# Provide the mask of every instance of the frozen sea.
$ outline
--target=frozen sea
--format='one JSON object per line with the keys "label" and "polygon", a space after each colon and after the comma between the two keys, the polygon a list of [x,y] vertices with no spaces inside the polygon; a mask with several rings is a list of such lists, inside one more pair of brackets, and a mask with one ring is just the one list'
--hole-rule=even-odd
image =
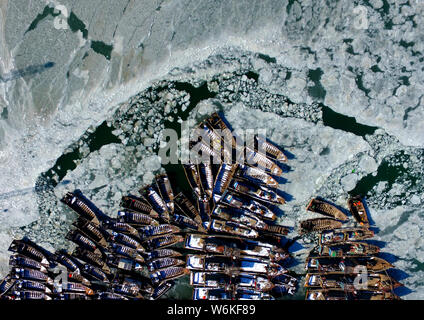
{"label": "frozen sea", "polygon": [[[404,299],[424,299],[424,67],[424,20],[424,2],[420,0],[317,1],[277,0],[198,1],[140,0],[89,1],[1,0],[0,6],[0,273],[4,277],[9,270],[7,249],[13,238],[25,235],[52,250],[67,246],[63,239],[75,216],[57,201],[68,190],[79,188],[103,210],[112,216],[118,211],[121,196],[135,191],[163,169],[157,154],[163,128],[179,129],[184,121],[196,121],[213,111],[220,111],[234,129],[266,129],[267,137],[288,151],[290,158],[281,188],[291,199],[282,208],[281,223],[294,228],[289,237],[295,237],[299,221],[312,216],[304,210],[309,198],[319,195],[345,208],[350,193],[366,196],[373,228],[376,232],[375,242],[382,246],[383,257],[394,264],[393,275],[406,286],[397,293]],[[293,267],[301,274],[302,259],[311,245],[307,239],[299,239],[292,250],[299,264]],[[187,284],[183,281],[169,294],[180,299],[190,294]]]}

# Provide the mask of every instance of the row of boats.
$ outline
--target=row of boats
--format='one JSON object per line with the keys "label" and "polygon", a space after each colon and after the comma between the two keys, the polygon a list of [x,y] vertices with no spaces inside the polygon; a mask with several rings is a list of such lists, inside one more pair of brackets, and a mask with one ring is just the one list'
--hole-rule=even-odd
{"label": "row of boats", "polygon": [[[286,227],[276,224],[277,216],[275,207],[285,203],[285,199],[278,191],[278,181],[283,172],[280,166],[281,162],[286,162],[287,158],[281,150],[262,137],[255,135],[251,145],[239,143],[223,119],[215,113],[196,127],[198,140],[191,143],[191,150],[203,159],[197,163],[183,165],[184,171],[193,193],[199,214],[198,220],[207,234],[194,233],[186,235],[184,248],[195,253],[186,254],[186,267],[190,272],[190,283],[193,287],[193,300],[225,300],[229,299],[242,300],[274,299],[278,296],[295,293],[297,286],[297,281],[284,266],[289,256],[286,250],[282,248],[283,238],[290,230]],[[222,162],[218,167],[212,161],[205,161],[205,157],[213,159],[219,158]]]}
{"label": "row of boats", "polygon": [[274,295],[295,294],[297,283],[297,279],[289,274],[288,270],[283,267],[283,261],[289,257],[286,251],[279,247],[270,243],[230,236],[210,235],[191,234],[186,236],[184,244],[185,249],[198,251],[194,254],[188,254],[186,258],[186,266],[190,271],[190,284],[194,287],[193,300],[207,299],[212,300],[235,299],[274,299]]}
{"label": "row of boats", "polygon": [[[109,217],[101,211],[79,191],[68,193],[61,200],[78,214],[78,219],[73,223],[73,227],[65,237],[75,244],[72,252],[62,249],[52,253],[26,238],[13,241],[9,249],[13,254],[10,258],[11,271],[2,282],[0,286],[1,299],[17,300],[22,299],[67,300],[86,300],[90,299],[111,300],[156,299],[166,293],[172,286],[171,280],[188,273],[181,253],[169,247],[184,241],[184,236],[177,234],[182,230],[174,225],[162,223],[152,217],[156,215],[153,210],[150,215],[134,210],[120,211],[116,218]],[[122,203],[126,207],[128,198],[124,196]],[[144,209],[149,207],[148,203],[142,202]],[[140,205],[134,197],[133,205]]]}
{"label": "row of boats", "polygon": [[[193,288],[193,299],[274,299],[275,295],[292,294],[296,291],[297,281],[283,265],[290,255],[282,247],[283,237],[289,229],[275,223],[277,217],[274,206],[286,202],[277,190],[277,177],[283,173],[277,162],[287,160],[283,152],[262,137],[255,136],[253,146],[242,146],[236,142],[229,128],[217,114],[213,114],[197,127],[199,139],[196,144],[192,144],[192,151],[198,149],[204,156],[228,158],[228,153],[241,155],[248,160],[228,161],[216,165],[209,161],[182,166],[193,194],[174,193],[169,177],[165,174],[157,175],[153,183],[140,189],[138,196],[130,195],[124,196],[121,202],[122,210],[113,218],[103,212],[78,190],[66,194],[60,201],[77,213],[78,217],[66,237],[75,246],[71,252],[61,249],[53,253],[26,238],[14,240],[9,249],[13,254],[10,258],[11,271],[0,284],[0,295],[2,299],[54,299],[63,300],[86,299],[157,299],[167,293],[175,284],[178,278],[187,276]],[[212,148],[206,143],[211,141],[220,148]]]}
{"label": "row of boats", "polygon": [[[309,232],[329,230],[343,227],[342,226],[343,222],[347,221],[348,217],[344,211],[336,206],[320,198],[313,198],[308,204],[306,210],[312,212],[318,213],[329,218],[320,218],[308,219],[301,222],[300,227],[300,234],[304,234]],[[351,214],[359,225],[360,227],[369,228],[369,222],[365,207],[363,202],[359,196],[355,196],[348,199],[348,206]]]}
{"label": "row of boats", "polygon": [[357,227],[343,227],[342,223],[348,220],[347,215],[337,207],[321,199],[312,199],[307,207],[308,211],[314,212],[333,218],[318,218],[301,221],[301,233],[317,232],[317,244],[310,252],[306,260],[305,267],[307,273],[305,277],[306,300],[385,300],[400,299],[392,290],[402,285],[387,274],[387,270],[393,268],[393,265],[376,255],[380,252],[380,248],[365,241],[374,236],[374,232],[369,229],[369,222],[365,205],[359,196],[348,199],[349,210],[356,221]]}

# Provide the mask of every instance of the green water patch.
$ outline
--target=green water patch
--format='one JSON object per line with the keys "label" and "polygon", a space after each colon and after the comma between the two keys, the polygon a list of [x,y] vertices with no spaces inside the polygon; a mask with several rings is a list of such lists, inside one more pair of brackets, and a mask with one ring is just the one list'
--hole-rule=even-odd
{"label": "green water patch", "polygon": [[113,49],[113,45],[108,45],[101,41],[92,41],[91,44],[91,48],[97,53],[102,55],[108,60],[112,59],[111,58],[111,53]]}
{"label": "green water patch", "polygon": [[324,125],[331,127],[335,129],[339,129],[348,132],[350,132],[356,135],[363,137],[368,134],[373,134],[378,127],[374,127],[365,125],[358,123],[354,117],[345,116],[345,115],[338,113],[334,111],[330,108],[324,105],[321,105],[322,113],[322,117]]}
{"label": "green water patch", "polygon": [[8,118],[8,108],[6,107],[4,107],[0,115],[0,118],[3,119],[7,120]]}
{"label": "green water patch", "polygon": [[363,73],[359,73],[355,78],[355,81],[358,88],[359,89],[364,92],[367,97],[368,95],[371,90],[371,89],[365,87],[363,83]]}
{"label": "green water patch", "polygon": [[[403,162],[408,161],[410,156],[401,151],[390,157],[383,160],[378,169],[376,176],[371,173],[360,179],[354,189],[349,192],[350,195],[357,195],[366,196],[378,183],[383,181],[387,181],[389,189],[401,176],[408,175],[408,169],[404,168],[402,164]],[[417,182],[417,178],[409,175],[408,181],[409,179],[413,185]],[[402,160],[394,163],[393,159]]]}
{"label": "green water patch", "polygon": [[[84,22],[76,16],[72,11],[67,19],[67,23],[72,32],[80,31],[82,34],[84,39],[88,39],[88,30]],[[41,14],[38,14],[25,33],[30,31],[36,29],[37,25],[48,16],[56,17],[60,15],[60,10],[57,10],[57,13],[55,13],[56,9],[48,6],[46,6]],[[111,54],[113,49],[113,45],[106,44],[102,41],[91,40],[91,47],[95,52],[104,56],[107,60],[111,60]]]}
{"label": "green water patch", "polygon": [[383,71],[377,66],[379,65],[373,65],[370,69],[375,73],[379,72],[383,73]]}
{"label": "green water patch", "polygon": [[81,31],[83,35],[83,38],[86,39],[88,38],[88,31],[85,24],[71,11],[71,12],[67,21],[70,28],[73,32]]}
{"label": "green water patch", "polygon": [[323,75],[323,71],[319,68],[318,68],[314,70],[309,70],[308,75],[309,79],[314,83],[314,86],[308,87],[308,92],[311,97],[321,101],[325,100],[326,92],[324,88],[320,82],[321,76]]}
{"label": "green water patch", "polygon": [[[54,187],[66,176],[67,172],[75,169],[77,165],[76,162],[82,159],[83,157],[79,150],[79,146],[75,146],[71,152],[64,154],[58,158],[54,166],[45,172],[41,175],[44,179],[46,181]],[[108,126],[105,120],[93,133],[89,134],[85,141],[89,147],[90,153],[100,149],[103,146],[112,143],[119,143],[121,142],[119,138],[115,136],[112,132],[115,128]],[[57,175],[57,180],[53,179]]]}
{"label": "green water patch", "polygon": [[259,53],[258,52],[257,57],[267,62],[268,63],[276,63],[277,61],[275,57],[271,57],[268,55]]}
{"label": "green water patch", "polygon": [[25,34],[30,31],[35,30],[40,22],[49,16],[55,17],[60,15],[61,13],[59,12],[55,13],[55,9],[51,7],[47,6],[46,6],[43,11],[43,12],[37,15],[37,16],[32,22],[28,28],[25,32]]}
{"label": "green water patch", "polygon": [[416,272],[423,271],[424,269],[424,263],[414,258],[410,261],[416,266],[410,271]]}
{"label": "green water patch", "polygon": [[250,79],[254,79],[255,81],[256,82],[257,82],[259,78],[259,74],[255,72],[251,71],[247,72],[245,75]]}

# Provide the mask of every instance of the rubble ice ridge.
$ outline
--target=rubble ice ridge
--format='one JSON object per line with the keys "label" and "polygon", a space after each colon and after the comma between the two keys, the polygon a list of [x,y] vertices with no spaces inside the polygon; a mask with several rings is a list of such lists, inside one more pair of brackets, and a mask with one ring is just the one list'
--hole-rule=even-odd
{"label": "rubble ice ridge", "polygon": [[[316,102],[312,101],[308,103],[292,101],[274,87],[279,87],[288,81],[279,78],[286,79],[291,72],[285,67],[273,61],[276,59],[260,53],[251,52],[235,48],[219,50],[204,61],[185,68],[176,68],[170,72],[174,79],[185,77],[189,74],[198,74],[198,76],[193,76],[187,80],[197,88],[206,81],[209,90],[217,94],[215,98],[221,102],[230,103],[242,102],[250,108],[275,113],[283,116],[299,118],[314,122],[322,120],[322,113],[320,105]],[[274,79],[264,81],[261,70],[266,66],[276,75]]]}

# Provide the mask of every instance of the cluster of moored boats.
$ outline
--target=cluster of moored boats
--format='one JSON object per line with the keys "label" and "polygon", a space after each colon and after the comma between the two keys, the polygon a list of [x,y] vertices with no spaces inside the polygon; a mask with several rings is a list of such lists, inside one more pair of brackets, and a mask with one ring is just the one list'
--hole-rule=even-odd
{"label": "cluster of moored boats", "polygon": [[[193,299],[271,299],[282,294],[292,294],[296,291],[297,281],[284,266],[289,256],[283,245],[283,240],[289,229],[275,223],[277,217],[273,206],[286,202],[277,190],[277,178],[283,173],[277,162],[288,161],[283,152],[265,139],[255,135],[252,146],[247,146],[236,143],[231,131],[216,113],[198,125],[199,140],[190,146],[192,151],[201,152],[203,156],[225,158],[223,163],[216,164],[206,161],[200,163],[182,165],[192,191],[191,196],[180,192],[175,195],[168,176],[164,174],[156,176],[153,184],[141,188],[139,196],[130,195],[124,196],[121,202],[122,210],[113,218],[105,214],[78,190],[66,194],[61,201],[75,211],[79,216],[66,238],[76,245],[72,252],[62,249],[52,253],[26,238],[14,240],[9,249],[13,254],[10,258],[11,271],[0,284],[0,295],[2,299],[57,299],[62,300],[85,299],[157,299],[170,290],[178,278],[190,274],[190,284],[194,287]],[[248,161],[225,161],[232,154],[242,156]],[[211,149],[210,142],[220,147]]]}
{"label": "cluster of moored boats", "polygon": [[380,252],[380,248],[364,241],[373,237],[374,233],[369,227],[367,211],[361,197],[353,197],[348,200],[349,211],[355,219],[357,226],[353,227],[343,227],[342,222],[347,221],[348,217],[344,212],[335,206],[321,199],[312,199],[307,206],[308,211],[314,212],[330,217],[310,219],[301,222],[301,233],[317,232],[318,243],[311,251],[306,260],[305,268],[307,272],[305,279],[306,300],[376,300],[399,299],[392,291],[401,284],[388,275],[386,271],[394,266],[376,255]]}
{"label": "cluster of moored boats", "polygon": [[[197,126],[199,140],[190,147],[192,151],[201,151],[203,155],[223,159],[223,163],[217,167],[209,162],[184,165],[184,170],[198,207],[198,220],[208,234],[190,234],[185,237],[184,249],[198,251],[186,256],[186,267],[190,272],[190,283],[194,288],[193,299],[212,299],[216,300],[237,299],[270,299],[285,294],[293,294],[296,290],[297,281],[283,266],[289,255],[282,247],[282,238],[289,232],[286,227],[275,224],[277,216],[272,206],[284,204],[285,200],[277,191],[278,184],[277,179],[283,172],[277,162],[286,162],[287,158],[280,149],[259,136],[255,136],[251,146],[238,144],[230,129],[216,113]],[[217,155],[209,146],[210,142],[219,148],[223,152]],[[248,161],[240,161],[237,155],[243,156]],[[225,161],[232,158],[236,155],[235,161]]]}

